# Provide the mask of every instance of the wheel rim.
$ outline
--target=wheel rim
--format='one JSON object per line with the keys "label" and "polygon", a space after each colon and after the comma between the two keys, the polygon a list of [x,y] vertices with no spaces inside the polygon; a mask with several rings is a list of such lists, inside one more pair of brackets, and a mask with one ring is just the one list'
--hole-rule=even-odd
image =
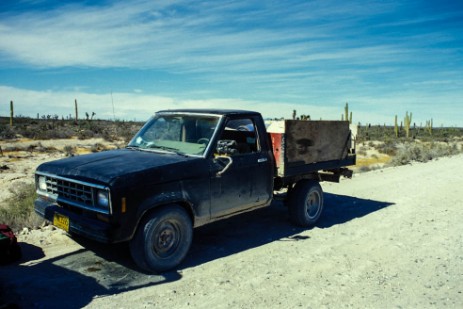
{"label": "wheel rim", "polygon": [[175,222],[169,221],[165,221],[167,222],[162,222],[156,230],[154,235],[155,237],[153,245],[153,253],[162,258],[166,258],[170,256],[177,250],[180,240],[181,235],[180,230],[178,226]]}
{"label": "wheel rim", "polygon": [[321,201],[321,197],[319,193],[317,191],[313,191],[308,194],[306,202],[306,212],[309,218],[311,219],[316,218],[320,210]]}

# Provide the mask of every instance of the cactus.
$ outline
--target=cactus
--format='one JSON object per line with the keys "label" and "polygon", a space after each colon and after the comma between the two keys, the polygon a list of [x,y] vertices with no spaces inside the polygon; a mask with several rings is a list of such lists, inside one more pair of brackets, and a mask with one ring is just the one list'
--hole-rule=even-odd
{"label": "cactus", "polygon": [[409,114],[407,110],[404,120],[404,129],[406,133],[406,137],[409,138],[410,134],[410,127],[412,120],[412,113]]}
{"label": "cactus", "polygon": [[311,116],[309,115],[301,115],[300,118],[300,120],[310,121],[311,120]]}
{"label": "cactus", "polygon": [[14,110],[14,106],[13,101],[10,101],[10,126],[13,126]]}
{"label": "cactus", "polygon": [[433,120],[431,117],[431,120],[427,120],[426,123],[426,131],[431,135],[432,135],[433,127]]}
{"label": "cactus", "polygon": [[346,102],[344,114],[341,115],[341,120],[344,121],[349,121],[349,124],[352,124],[352,112],[349,113],[349,110],[348,103]]}
{"label": "cactus", "polygon": [[75,101],[75,124],[78,124],[78,106],[76,98]]}
{"label": "cactus", "polygon": [[395,117],[394,130],[396,138],[400,137],[399,136],[399,132],[398,119],[397,115],[396,114]]}

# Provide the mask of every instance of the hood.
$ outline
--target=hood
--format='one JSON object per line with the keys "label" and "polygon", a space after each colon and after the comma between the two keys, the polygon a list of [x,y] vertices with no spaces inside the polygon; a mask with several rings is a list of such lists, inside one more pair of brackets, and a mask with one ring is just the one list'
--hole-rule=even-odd
{"label": "hood", "polygon": [[[41,164],[37,169],[37,171],[64,177],[93,182],[97,182],[103,184],[111,184],[117,179],[123,176],[145,174],[148,172],[171,169],[175,165],[181,165],[181,166],[193,164],[203,158],[189,157],[176,154],[151,152],[125,149],[114,150],[62,159]],[[178,169],[184,170],[183,166]],[[149,179],[144,180],[149,181]]]}

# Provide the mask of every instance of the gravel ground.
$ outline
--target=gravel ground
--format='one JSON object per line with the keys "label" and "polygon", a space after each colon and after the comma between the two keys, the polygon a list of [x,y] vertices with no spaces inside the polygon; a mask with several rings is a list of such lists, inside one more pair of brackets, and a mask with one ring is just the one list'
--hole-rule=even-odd
{"label": "gravel ground", "polygon": [[131,261],[126,245],[108,246],[70,237],[52,227],[31,231],[24,231],[19,236],[24,255],[19,264],[0,267],[1,288],[0,304],[15,303],[24,308],[300,308],[463,308],[463,207],[461,203],[463,179],[463,155],[425,163],[384,169],[357,175],[338,184],[322,183],[325,194],[325,213],[316,228],[306,230],[293,227],[288,221],[286,208],[278,201],[270,207],[212,224],[195,230],[193,246],[187,259],[177,270],[158,275],[140,273]]}

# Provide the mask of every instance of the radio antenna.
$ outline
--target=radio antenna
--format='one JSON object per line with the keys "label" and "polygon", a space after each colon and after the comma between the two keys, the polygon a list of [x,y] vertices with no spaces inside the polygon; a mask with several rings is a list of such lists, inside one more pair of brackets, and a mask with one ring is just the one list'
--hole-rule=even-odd
{"label": "radio antenna", "polygon": [[116,120],[115,115],[114,103],[113,99],[112,88],[111,91],[111,98],[112,104],[113,114],[113,118],[114,122]]}

